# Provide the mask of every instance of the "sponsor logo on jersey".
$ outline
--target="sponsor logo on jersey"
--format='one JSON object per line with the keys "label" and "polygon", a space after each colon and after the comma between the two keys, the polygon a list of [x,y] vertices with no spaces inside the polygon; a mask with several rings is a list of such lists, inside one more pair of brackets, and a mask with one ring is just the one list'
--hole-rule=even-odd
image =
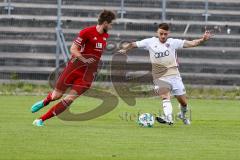
{"label": "sponsor logo on jersey", "polygon": [[155,58],[159,58],[169,56],[170,52],[167,50],[164,52],[157,52],[154,54]]}

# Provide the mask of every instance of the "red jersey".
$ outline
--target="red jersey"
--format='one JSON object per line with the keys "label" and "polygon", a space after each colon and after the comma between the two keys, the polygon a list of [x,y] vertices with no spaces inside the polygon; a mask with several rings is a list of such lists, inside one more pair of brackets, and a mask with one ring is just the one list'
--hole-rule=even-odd
{"label": "red jersey", "polygon": [[107,43],[107,38],[110,36],[106,33],[103,33],[101,34],[97,31],[96,26],[90,26],[92,27],[88,27],[80,31],[79,35],[75,38],[74,43],[80,47],[81,49],[80,51],[83,56],[85,57],[84,55],[88,55],[87,57],[91,57],[95,59],[97,60],[95,61],[99,61],[103,52],[106,47]]}
{"label": "red jersey", "polygon": [[83,93],[86,89],[90,88],[91,84],[94,79],[94,73],[97,72],[98,64],[99,61],[103,52],[106,47],[107,43],[107,38],[110,36],[106,33],[101,34],[96,30],[96,26],[91,26],[80,31],[79,35],[75,38],[74,43],[80,47],[80,51],[82,55],[86,58],[94,58],[96,61],[90,64],[84,63],[81,61],[77,60],[72,56],[71,60],[69,61],[67,66],[65,67],[57,81],[55,87],[59,90],[63,92],[66,92],[67,88],[71,87],[73,89],[77,91],[79,95]]}

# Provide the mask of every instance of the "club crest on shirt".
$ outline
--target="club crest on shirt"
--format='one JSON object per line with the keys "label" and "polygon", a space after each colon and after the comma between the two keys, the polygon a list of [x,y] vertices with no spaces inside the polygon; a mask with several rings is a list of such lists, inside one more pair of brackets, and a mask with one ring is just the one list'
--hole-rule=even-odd
{"label": "club crest on shirt", "polygon": [[168,48],[171,46],[169,45],[171,44],[167,43],[164,45]]}
{"label": "club crest on shirt", "polygon": [[107,38],[103,37],[103,40],[106,41],[106,39]]}
{"label": "club crest on shirt", "polygon": [[97,40],[97,37],[94,37],[94,40]]}
{"label": "club crest on shirt", "polygon": [[104,48],[103,47],[102,43],[96,43],[96,48],[100,49]]}

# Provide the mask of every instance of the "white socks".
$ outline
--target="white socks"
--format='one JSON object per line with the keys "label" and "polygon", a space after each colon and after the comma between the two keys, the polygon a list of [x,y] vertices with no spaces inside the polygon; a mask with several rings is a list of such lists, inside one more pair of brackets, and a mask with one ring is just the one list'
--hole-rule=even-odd
{"label": "white socks", "polygon": [[186,114],[188,110],[188,106],[181,106],[180,104],[180,111],[182,112],[180,112],[183,119],[187,118],[186,117]]}
{"label": "white socks", "polygon": [[172,110],[173,112],[171,101],[167,99],[166,99],[164,100],[163,101],[163,111],[167,121],[169,122],[173,122]]}

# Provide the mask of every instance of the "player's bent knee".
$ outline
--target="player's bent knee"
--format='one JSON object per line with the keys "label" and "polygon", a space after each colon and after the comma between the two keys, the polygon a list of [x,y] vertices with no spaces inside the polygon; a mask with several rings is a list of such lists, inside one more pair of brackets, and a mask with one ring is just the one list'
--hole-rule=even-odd
{"label": "player's bent knee", "polygon": [[169,92],[165,92],[165,93],[160,94],[161,99],[170,99],[170,93]]}
{"label": "player's bent knee", "polygon": [[72,95],[68,95],[63,99],[69,104],[71,104],[78,96],[74,94]]}
{"label": "player's bent knee", "polygon": [[52,95],[52,99],[55,100],[59,99],[64,95],[61,93],[56,94]]}
{"label": "player's bent knee", "polygon": [[171,99],[166,96],[161,96],[162,101],[163,100],[167,99]]}
{"label": "player's bent knee", "polygon": [[66,107],[71,105],[73,103],[74,99],[70,98],[64,98],[63,101],[65,103]]}
{"label": "player's bent knee", "polygon": [[55,90],[52,92],[52,99],[55,100],[60,99],[63,95],[63,93]]}
{"label": "player's bent knee", "polygon": [[170,96],[165,94],[161,94],[163,95],[160,95],[161,99],[170,99]]}

